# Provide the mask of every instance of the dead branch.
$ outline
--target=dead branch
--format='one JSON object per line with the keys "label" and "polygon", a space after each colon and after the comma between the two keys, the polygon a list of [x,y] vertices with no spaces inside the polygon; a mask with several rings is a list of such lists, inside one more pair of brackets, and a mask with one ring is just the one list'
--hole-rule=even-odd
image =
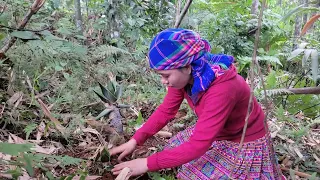
{"label": "dead branch", "polygon": [[275,95],[282,95],[289,94],[286,92],[291,92],[293,94],[320,94],[320,87],[307,87],[305,88],[292,88],[284,89],[286,88],[282,89],[271,89],[274,91],[279,91],[279,93]]}
{"label": "dead branch", "polygon": [[[26,25],[29,21],[32,16],[33,15],[37,13],[40,8],[44,5],[45,1],[46,0],[35,0],[31,7],[30,8],[28,12],[25,16],[24,18],[19,24],[17,28],[19,30],[24,29]],[[10,37],[5,45],[1,48],[0,53],[0,57],[4,56],[4,55],[16,41],[18,39],[15,37]]]}
{"label": "dead branch", "polygon": [[176,22],[174,26],[176,28],[178,28],[180,26],[181,22],[185,15],[192,2],[192,0],[188,0],[185,5],[184,8],[179,16],[179,17]]}
{"label": "dead branch", "polygon": [[[230,172],[229,177],[230,178],[232,179],[233,173],[234,173],[235,165],[238,160],[238,158],[240,155],[241,150],[243,146],[245,136],[248,124],[249,116],[250,118],[252,108],[254,92],[254,69],[256,65],[258,65],[257,68],[260,69],[259,65],[257,61],[257,52],[259,41],[259,39],[261,28],[263,13],[266,1],[267,0],[263,0],[259,16],[258,24],[258,28],[256,32],[255,37],[254,49],[252,57],[252,64],[251,62],[249,77],[250,75],[250,95],[249,100],[246,117],[245,118],[245,123],[243,129],[243,131],[240,142],[239,147],[236,158]],[[264,124],[265,128],[267,128],[266,123],[265,121]]]}

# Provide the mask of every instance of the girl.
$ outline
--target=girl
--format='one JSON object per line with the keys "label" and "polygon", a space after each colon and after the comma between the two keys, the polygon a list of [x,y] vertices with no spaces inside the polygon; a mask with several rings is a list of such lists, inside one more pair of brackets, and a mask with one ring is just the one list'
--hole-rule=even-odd
{"label": "girl", "polygon": [[156,153],[146,158],[137,159],[116,165],[112,171],[116,176],[125,167],[130,167],[132,175],[139,175],[147,172],[180,166],[177,177],[186,180],[226,179],[230,178],[237,179],[280,179],[279,169],[269,142],[269,137],[264,128],[264,114],[256,99],[254,98],[243,147],[238,154],[239,146],[248,106],[250,94],[250,88],[241,76],[237,74],[236,70],[233,64],[234,58],[231,56],[210,54],[210,45],[195,32],[184,29],[167,29],[156,35],[151,44],[148,55],[150,67],[161,75],[161,82],[169,88],[163,102],[144,124],[128,142],[110,150],[111,155],[121,153],[118,160],[133,152],[137,145],[142,145],[146,140],[164,127],[176,114],[184,97],[199,119],[195,125],[179,133],[169,140],[167,147],[161,152]]}

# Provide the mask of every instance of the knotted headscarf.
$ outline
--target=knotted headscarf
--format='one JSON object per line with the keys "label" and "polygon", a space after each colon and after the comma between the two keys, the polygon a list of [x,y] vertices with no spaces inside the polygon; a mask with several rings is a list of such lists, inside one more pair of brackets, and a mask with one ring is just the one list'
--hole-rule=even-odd
{"label": "knotted headscarf", "polygon": [[234,60],[233,56],[223,55],[224,54],[215,55],[210,53],[211,49],[209,42],[201,38],[199,34],[191,30],[183,29],[178,29],[167,29],[157,34],[152,41],[150,47],[148,55],[150,66],[152,69],[159,70],[164,70],[177,69],[182,68],[188,65],[191,65],[192,71],[192,75],[194,79],[193,84],[191,91],[192,96],[199,94],[202,91],[204,91],[209,88],[210,84],[214,81],[215,78],[223,74],[224,70],[228,69]]}

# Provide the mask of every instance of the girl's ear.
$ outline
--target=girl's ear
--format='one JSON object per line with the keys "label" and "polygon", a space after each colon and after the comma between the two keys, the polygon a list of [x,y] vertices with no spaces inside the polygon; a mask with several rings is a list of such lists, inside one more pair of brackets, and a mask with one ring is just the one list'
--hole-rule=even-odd
{"label": "girl's ear", "polygon": [[187,65],[189,66],[186,66],[187,73],[190,74],[191,74],[192,69],[191,65]]}

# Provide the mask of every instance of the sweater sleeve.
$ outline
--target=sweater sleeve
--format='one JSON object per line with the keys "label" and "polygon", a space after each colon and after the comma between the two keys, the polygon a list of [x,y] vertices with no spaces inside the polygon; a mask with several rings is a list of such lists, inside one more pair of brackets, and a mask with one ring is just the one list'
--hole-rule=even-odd
{"label": "sweater sleeve", "polygon": [[156,153],[152,155],[147,158],[147,164],[150,171],[154,171],[166,168],[170,168],[182,165],[195,159],[200,157],[208,150],[215,139],[216,136],[223,127],[228,117],[233,109],[235,105],[235,101],[233,97],[230,93],[230,88],[218,86],[213,89],[206,94],[203,98],[204,107],[203,111],[196,124],[193,133],[188,141],[175,148],[166,150]]}
{"label": "sweater sleeve", "polygon": [[173,119],[179,109],[182,102],[184,98],[184,92],[185,91],[172,88],[171,89],[169,86],[167,95],[165,97],[163,102],[150,117],[147,121],[141,128],[137,130],[133,137],[137,142],[138,145],[142,145],[148,138],[152,136],[159,131],[172,119]]}

